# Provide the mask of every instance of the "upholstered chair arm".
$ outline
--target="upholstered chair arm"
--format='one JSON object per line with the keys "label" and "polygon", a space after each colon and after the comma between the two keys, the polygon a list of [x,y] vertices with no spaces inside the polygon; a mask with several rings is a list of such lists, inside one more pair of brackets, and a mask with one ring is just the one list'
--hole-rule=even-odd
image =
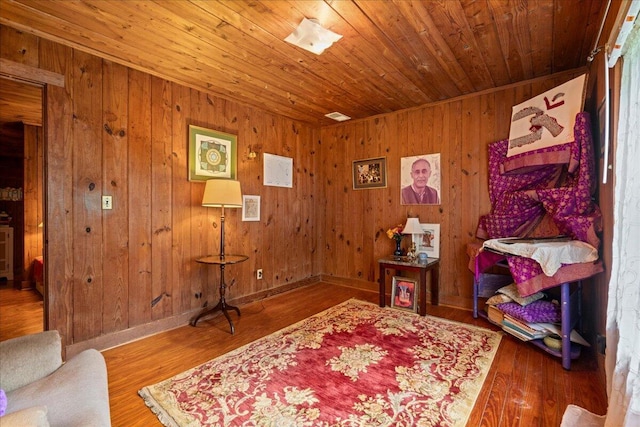
{"label": "upholstered chair arm", "polygon": [[58,331],[47,331],[39,333],[20,337],[0,342],[0,387],[8,392],[16,389],[47,376],[58,369],[62,365],[61,348],[61,339]]}

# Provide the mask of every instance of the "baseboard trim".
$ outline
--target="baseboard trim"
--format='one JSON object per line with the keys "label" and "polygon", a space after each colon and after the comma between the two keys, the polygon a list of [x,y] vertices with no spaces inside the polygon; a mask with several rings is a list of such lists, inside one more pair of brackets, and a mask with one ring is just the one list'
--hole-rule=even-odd
{"label": "baseboard trim", "polygon": [[378,282],[373,282],[359,279],[347,278],[340,277],[327,275],[320,275],[320,281],[343,286],[375,292],[379,292],[379,286]]}
{"label": "baseboard trim", "polygon": [[87,349],[93,348],[101,351],[141,339],[162,332],[186,325],[193,316],[197,315],[201,309],[199,308],[182,314],[162,319],[104,335],[84,341],[66,346],[66,359],[67,359]]}
{"label": "baseboard trim", "polygon": [[[163,332],[183,326],[187,325],[191,319],[199,313],[203,309],[199,308],[178,315],[140,325],[124,330],[111,333],[77,343],[66,346],[65,360],[87,349],[92,348],[102,351],[154,335]],[[261,300],[295,289],[317,283],[321,281],[321,276],[314,276],[295,282],[285,284],[275,288],[262,291],[228,301],[230,304],[241,306],[256,301]]]}
{"label": "baseboard trim", "polygon": [[295,282],[285,284],[275,288],[262,291],[242,297],[232,300],[235,305],[244,305],[252,302],[269,298],[282,293],[302,287],[308,286],[320,282],[321,280],[320,276],[313,276],[308,278]]}

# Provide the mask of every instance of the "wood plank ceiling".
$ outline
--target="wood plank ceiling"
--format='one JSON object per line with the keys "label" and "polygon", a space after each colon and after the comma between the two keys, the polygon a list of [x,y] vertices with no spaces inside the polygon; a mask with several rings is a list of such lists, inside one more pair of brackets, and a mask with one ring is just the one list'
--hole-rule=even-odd
{"label": "wood plank ceiling", "polygon": [[[307,122],[323,125],[336,123],[323,116],[335,110],[357,119],[399,110],[505,85],[586,65],[606,7],[606,0],[431,0],[427,1],[305,0],[166,1],[162,0],[1,0],[0,24],[55,41],[190,87]],[[316,19],[327,28],[344,36],[320,57],[282,41],[305,17]]]}

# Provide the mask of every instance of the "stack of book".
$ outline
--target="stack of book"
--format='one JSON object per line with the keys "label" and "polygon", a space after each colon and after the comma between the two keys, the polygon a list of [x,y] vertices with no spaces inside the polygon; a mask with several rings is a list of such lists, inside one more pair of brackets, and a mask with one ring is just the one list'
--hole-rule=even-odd
{"label": "stack of book", "polygon": [[529,323],[515,318],[507,314],[503,314],[502,327],[504,331],[509,333],[524,341],[528,341],[536,339],[541,339],[551,334],[543,325],[535,323]]}
{"label": "stack of book", "polygon": [[501,326],[503,321],[504,315],[504,313],[493,305],[488,305],[487,308],[487,316],[490,321],[497,325]]}

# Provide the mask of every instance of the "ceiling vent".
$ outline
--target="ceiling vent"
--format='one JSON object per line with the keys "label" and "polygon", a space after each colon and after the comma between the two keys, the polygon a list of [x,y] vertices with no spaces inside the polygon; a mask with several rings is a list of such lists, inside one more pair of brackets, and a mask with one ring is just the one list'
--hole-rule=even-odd
{"label": "ceiling vent", "polygon": [[325,114],[326,117],[330,118],[339,122],[340,122],[352,119],[348,116],[338,112],[333,112],[331,113]]}

